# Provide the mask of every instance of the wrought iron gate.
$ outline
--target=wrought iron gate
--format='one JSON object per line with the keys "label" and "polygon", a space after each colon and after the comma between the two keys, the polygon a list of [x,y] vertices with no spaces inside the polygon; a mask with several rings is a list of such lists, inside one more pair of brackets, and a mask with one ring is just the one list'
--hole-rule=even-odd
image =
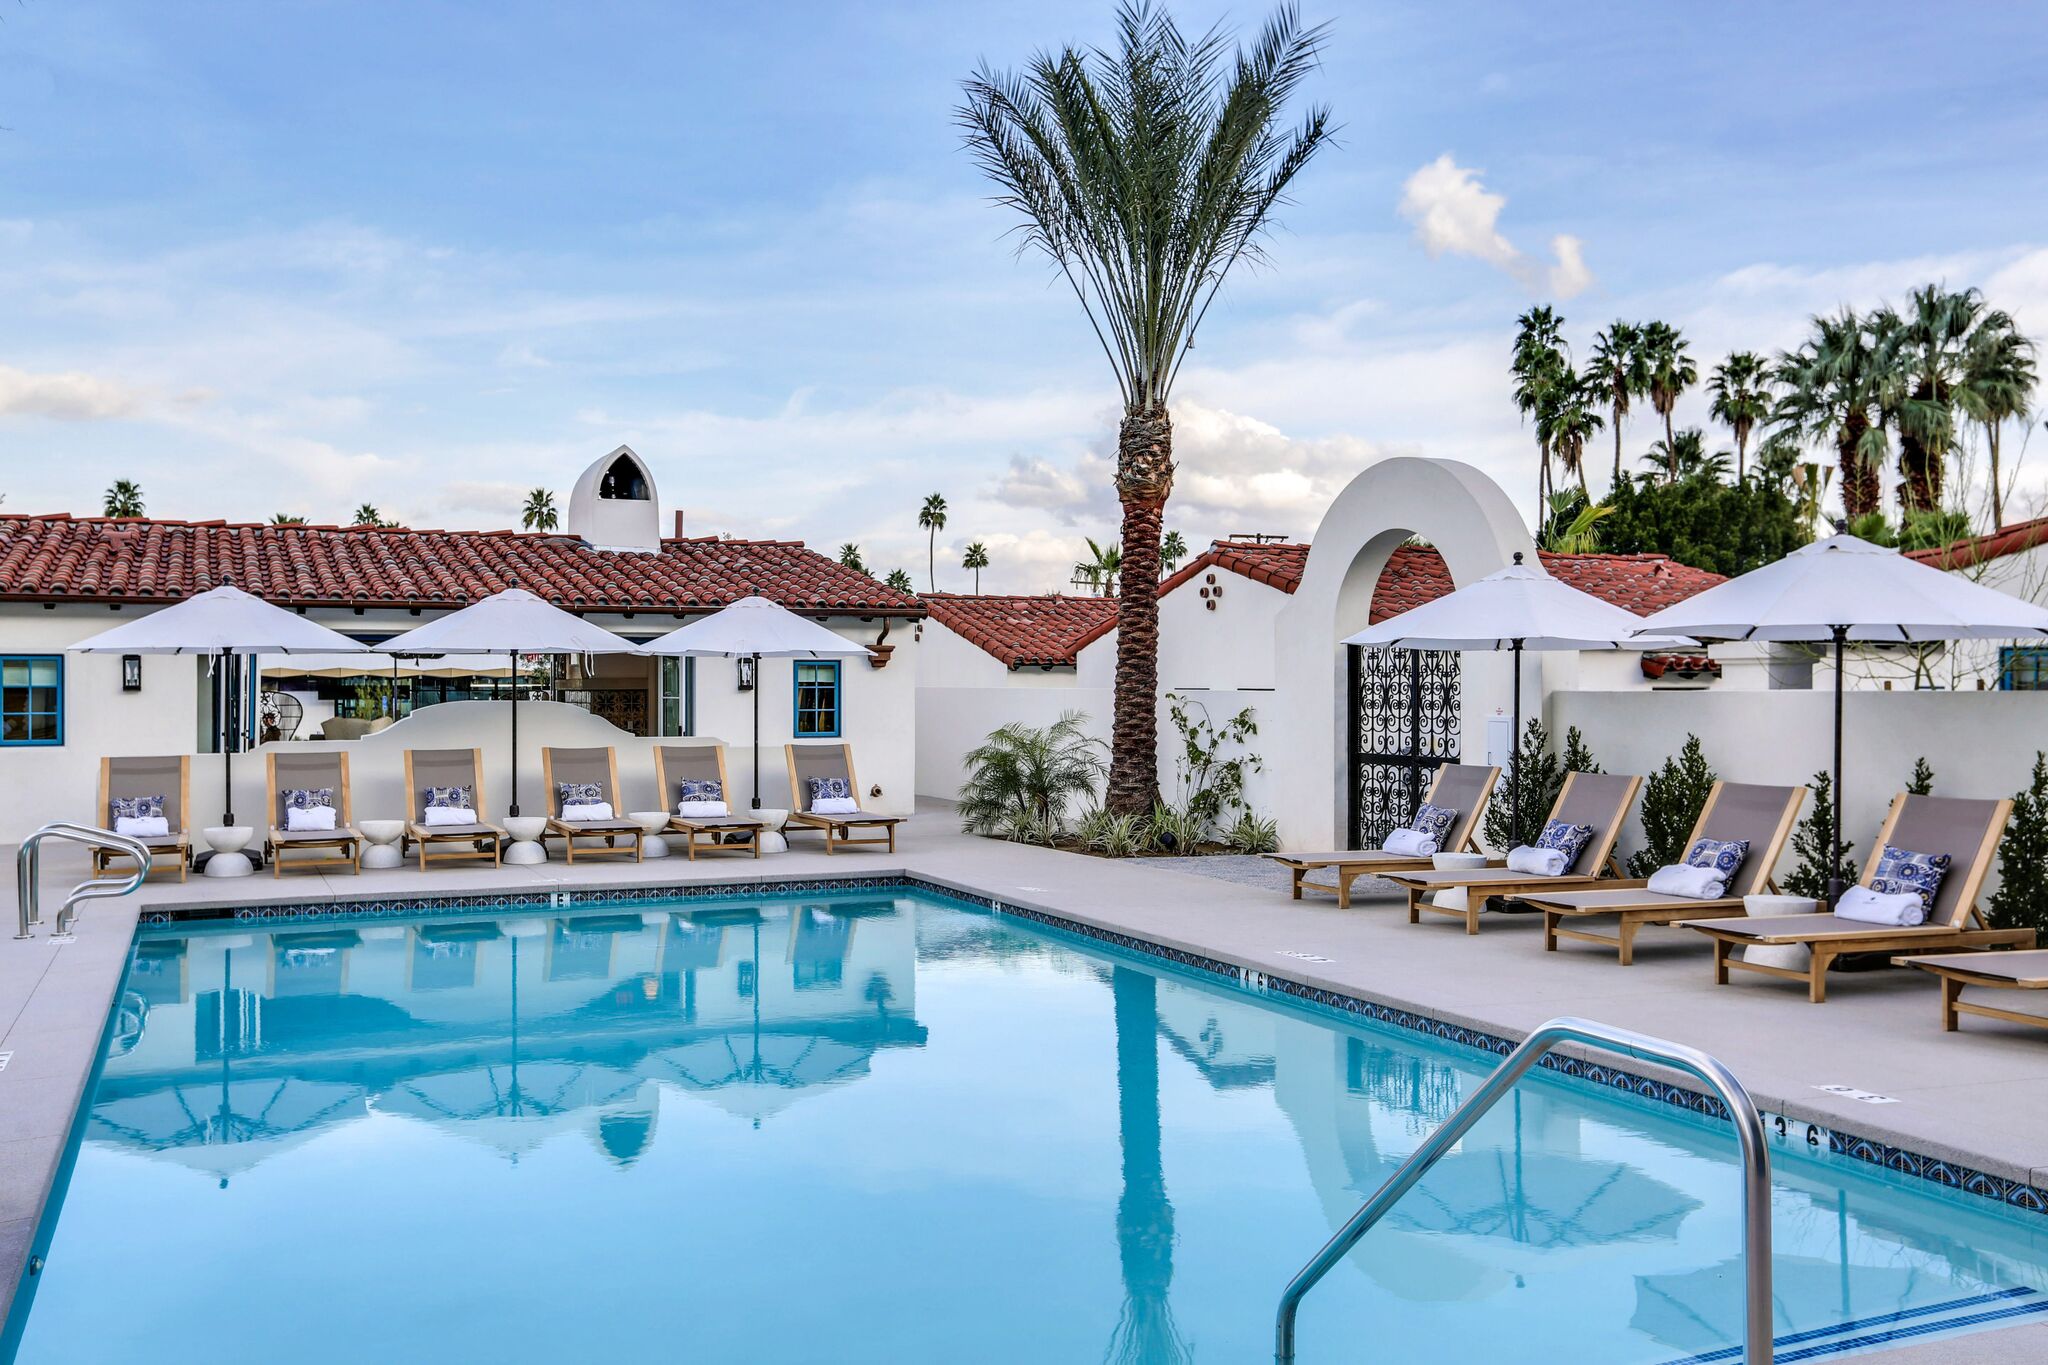
{"label": "wrought iron gate", "polygon": [[1352,848],[1377,848],[1387,833],[1408,820],[1436,768],[1459,759],[1461,692],[1458,652],[1350,647],[1349,651],[1349,690],[1351,713],[1349,732],[1349,825]]}

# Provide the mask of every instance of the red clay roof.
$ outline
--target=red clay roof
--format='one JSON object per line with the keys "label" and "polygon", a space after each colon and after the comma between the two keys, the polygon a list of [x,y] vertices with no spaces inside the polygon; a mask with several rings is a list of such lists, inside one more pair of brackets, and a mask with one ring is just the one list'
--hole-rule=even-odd
{"label": "red clay roof", "polygon": [[509,586],[523,587],[567,609],[598,612],[715,610],[753,591],[806,614],[923,615],[918,599],[790,541],[747,541],[706,538],[664,540],[659,554],[601,551],[562,534],[259,525],[92,517],[0,515],[0,600],[142,602],[174,601],[228,582],[275,603],[293,606],[456,608]]}
{"label": "red clay roof", "polygon": [[965,595],[930,593],[922,595],[930,616],[1011,668],[1074,666],[1080,641],[1115,623],[1117,607],[1114,598],[1060,595]]}
{"label": "red clay roof", "polygon": [[1202,554],[1162,581],[1160,591],[1163,596],[1209,568],[1223,568],[1291,594],[1299,587],[1310,546],[1300,543],[1260,543],[1244,541],[1216,541]]}
{"label": "red clay roof", "polygon": [[[1543,567],[1563,583],[1644,617],[1726,580],[1720,575],[1685,565],[1659,554],[1624,555],[1606,554],[1566,555],[1538,552]],[[1448,594],[1454,584],[1439,552],[1430,548],[1403,545],[1395,550],[1376,588],[1370,617],[1374,624]]]}
{"label": "red clay roof", "polygon": [[1954,570],[1966,569],[1988,561],[2048,545],[2048,517],[2010,524],[1993,533],[1962,539],[1945,546],[1907,552],[1907,557],[1939,569]]}

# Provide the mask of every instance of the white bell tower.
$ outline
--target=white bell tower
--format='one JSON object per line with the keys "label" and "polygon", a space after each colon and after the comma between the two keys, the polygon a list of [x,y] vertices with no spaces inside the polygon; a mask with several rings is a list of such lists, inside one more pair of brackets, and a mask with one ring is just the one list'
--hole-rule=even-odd
{"label": "white bell tower", "polygon": [[578,479],[570,495],[566,521],[568,531],[596,549],[629,552],[659,553],[661,543],[659,503],[654,480],[644,461],[629,446],[621,445],[589,466]]}

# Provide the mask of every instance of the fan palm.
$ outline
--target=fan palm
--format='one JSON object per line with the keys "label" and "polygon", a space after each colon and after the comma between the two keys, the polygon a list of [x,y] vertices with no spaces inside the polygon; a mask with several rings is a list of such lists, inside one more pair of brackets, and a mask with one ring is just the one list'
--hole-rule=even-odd
{"label": "fan palm", "polygon": [[280,512],[272,515],[269,524],[277,526],[304,525],[307,519],[302,515],[288,514]]}
{"label": "fan palm", "polygon": [[989,555],[985,544],[979,541],[974,541],[967,546],[963,556],[962,568],[973,573],[974,592],[979,595],[979,573],[990,565]]}
{"label": "fan palm", "polygon": [[1510,371],[1514,379],[1513,398],[1525,420],[1532,420],[1539,451],[1538,507],[1536,524],[1541,526],[1550,491],[1551,445],[1547,417],[1571,371],[1561,338],[1562,319],[1548,305],[1532,307],[1517,320],[1517,333],[1511,356]]}
{"label": "fan palm", "polygon": [[1873,419],[1880,385],[1879,362],[1868,325],[1847,307],[1837,315],[1812,318],[1813,335],[1793,351],[1780,353],[1773,365],[1771,378],[1780,391],[1772,406],[1770,422],[1779,432],[1801,441],[1827,441],[1835,447],[1845,519],[1851,520],[1881,508],[1880,471],[1888,448],[1883,425]]}
{"label": "fan palm", "polygon": [[899,592],[914,593],[914,584],[908,572],[900,567],[892,570],[885,576],[884,581],[887,586]]}
{"label": "fan palm", "polygon": [[1086,586],[1098,596],[1118,596],[1123,567],[1123,558],[1121,547],[1115,543],[1100,545],[1091,537],[1086,539],[1090,558],[1076,564],[1073,582],[1078,586]]}
{"label": "fan palm", "polygon": [[522,509],[522,524],[525,529],[546,532],[555,531],[560,523],[558,513],[551,491],[538,487],[529,491]]}
{"label": "fan palm", "polygon": [[366,502],[359,505],[352,515],[351,524],[356,526],[381,527],[387,524],[380,511],[375,505]]}
{"label": "fan palm", "polygon": [[1607,330],[1596,333],[1586,379],[1600,387],[1610,408],[1614,446],[1613,479],[1618,484],[1622,476],[1622,425],[1630,411],[1632,399],[1648,394],[1649,372],[1643,348],[1641,326],[1616,320]]}
{"label": "fan palm", "polygon": [[937,533],[945,527],[947,519],[947,507],[944,497],[935,491],[925,497],[918,518],[919,527],[928,531],[928,577],[931,590],[936,592],[935,569],[935,545]]}
{"label": "fan palm", "polygon": [[983,833],[996,832],[1017,816],[1026,816],[1056,827],[1063,826],[1069,803],[1091,796],[1104,774],[1100,740],[1085,734],[1086,715],[1069,710],[1050,726],[1039,728],[1012,722],[999,728],[962,758],[968,777],[959,794],[959,813],[965,830]]}
{"label": "fan palm", "polygon": [[1727,424],[1735,437],[1736,476],[1739,481],[1747,477],[1746,452],[1750,436],[1757,423],[1763,420],[1769,413],[1769,375],[1764,359],[1754,352],[1738,351],[1731,354],[1711,372],[1707,387],[1711,395],[1710,416]]}
{"label": "fan palm", "polygon": [[868,573],[859,544],[851,542],[841,544],[837,553],[837,562],[842,566],[863,573]]}
{"label": "fan palm", "polygon": [[1277,10],[1251,45],[1234,53],[1217,29],[1190,40],[1164,11],[1143,0],[1127,0],[1118,10],[1115,50],[1043,52],[1014,74],[981,67],[967,80],[959,117],[970,150],[1000,190],[997,202],[1021,215],[1023,249],[1043,251],[1073,291],[1116,375],[1123,404],[1115,477],[1122,513],[1121,538],[1135,570],[1120,601],[1111,778],[1106,803],[1119,813],[1149,812],[1157,792],[1157,585],[1163,511],[1174,482],[1169,394],[1184,356],[1232,266],[1261,258],[1261,238],[1292,180],[1329,139],[1329,110],[1314,106],[1290,133],[1279,126],[1284,107],[1317,62],[1325,30],[1304,25],[1291,3]]}
{"label": "fan palm", "polygon": [[139,484],[127,479],[118,479],[106,490],[103,503],[105,515],[111,517],[140,517],[145,515],[144,497]]}
{"label": "fan palm", "polygon": [[1655,442],[1643,459],[1644,463],[1664,470],[1669,481],[1703,478],[1719,481],[1729,472],[1729,459],[1726,451],[1709,454],[1706,450],[1703,433],[1698,427],[1677,430],[1671,442]]}
{"label": "fan palm", "polygon": [[1888,403],[1900,436],[1901,504],[1904,513],[1932,511],[1941,505],[1947,453],[1955,446],[1956,394],[1965,377],[1973,333],[1986,312],[1982,294],[1974,288],[1951,292],[1935,284],[1913,290],[1904,311],[1889,328],[1891,344],[1884,348]]}
{"label": "fan palm", "polygon": [[1986,315],[1972,334],[1961,381],[1956,390],[1957,407],[1969,418],[1984,426],[1989,460],[1991,511],[1994,530],[2003,526],[2004,490],[2002,482],[2000,437],[2005,421],[2026,415],[2038,383],[2034,343],[2019,331],[2012,317],[2000,310]]}
{"label": "fan palm", "polygon": [[1580,493],[1590,500],[1584,466],[1584,451],[1588,442],[1605,423],[1596,406],[1608,396],[1598,381],[1582,380],[1566,365],[1552,388],[1545,409],[1538,419],[1546,443],[1567,474],[1576,474]]}
{"label": "fan palm", "polygon": [[1171,574],[1188,555],[1188,545],[1179,530],[1168,530],[1161,540],[1161,565],[1164,573]]}
{"label": "fan palm", "polygon": [[[1649,375],[1647,389],[1653,408],[1663,420],[1666,432],[1665,445],[1666,451],[1675,450],[1672,416],[1677,399],[1698,381],[1697,365],[1687,351],[1687,342],[1679,330],[1660,320],[1643,325],[1642,342]],[[1675,467],[1668,471],[1668,477],[1675,480],[1679,473]]]}

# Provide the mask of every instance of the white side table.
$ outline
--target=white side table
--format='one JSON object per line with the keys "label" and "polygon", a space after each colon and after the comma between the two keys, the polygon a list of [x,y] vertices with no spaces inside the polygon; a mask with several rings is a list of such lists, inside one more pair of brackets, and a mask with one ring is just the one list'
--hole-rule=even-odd
{"label": "white side table", "polygon": [[515,865],[531,865],[547,862],[546,850],[539,840],[548,823],[545,817],[518,816],[508,818],[502,823],[514,841],[502,850],[501,859],[503,863]]}
{"label": "white side table", "polygon": [[251,875],[255,869],[252,860],[242,851],[254,840],[255,830],[251,825],[205,827],[200,833],[214,854],[207,859],[203,871],[204,876],[226,878]]}
{"label": "white side table", "polygon": [[401,851],[397,846],[405,830],[405,822],[401,820],[368,820],[357,822],[356,827],[368,844],[361,855],[361,866],[366,869],[390,869],[400,867],[404,861]]}
{"label": "white side table", "polygon": [[[1742,949],[1743,961],[1800,971],[1807,970],[1811,962],[1810,949],[1801,944],[1749,944]],[[1807,897],[1759,894],[1744,897],[1746,916],[1758,918],[1770,918],[1797,914],[1818,913],[1821,902]]]}
{"label": "white side table", "polygon": [[667,826],[669,817],[666,811],[628,812],[628,818],[641,826],[643,833],[641,856],[643,860],[670,857],[671,850],[660,834]]}
{"label": "white side table", "polygon": [[789,810],[763,807],[759,809],[747,809],[735,808],[735,813],[761,821],[767,831],[779,832],[784,829],[790,814]]}

